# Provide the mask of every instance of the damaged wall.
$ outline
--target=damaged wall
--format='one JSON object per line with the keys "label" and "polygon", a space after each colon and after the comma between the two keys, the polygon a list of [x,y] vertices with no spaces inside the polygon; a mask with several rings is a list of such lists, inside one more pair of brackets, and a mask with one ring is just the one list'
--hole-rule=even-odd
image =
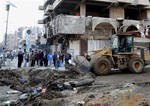
{"label": "damaged wall", "polygon": [[93,17],[92,20],[92,31],[94,31],[97,25],[101,23],[110,23],[113,27],[115,30],[116,33],[117,31],[117,23],[116,19],[104,18],[97,17]]}
{"label": "damaged wall", "polygon": [[80,55],[80,41],[79,40],[77,41],[70,41],[69,44],[69,49],[72,49],[74,51],[74,55]]}
{"label": "damaged wall", "polygon": [[88,40],[88,51],[99,50],[97,49],[106,48],[110,48],[110,40]]}
{"label": "damaged wall", "polygon": [[58,16],[54,19],[52,24],[53,30],[53,35],[66,34],[81,34],[85,33],[85,17],[73,16],[64,15],[60,15]]}
{"label": "damaged wall", "polygon": [[[52,24],[53,26],[53,33],[56,35],[67,35],[65,36],[69,38],[69,44],[67,48],[67,49],[71,49],[74,50],[74,55],[81,55],[83,51],[89,51],[107,47],[110,47],[110,39],[113,34],[117,33],[117,31],[118,23],[116,19],[107,18],[93,17],[85,17],[75,16],[61,15],[54,20]],[[136,28],[136,25],[140,23],[140,21],[128,20],[124,20],[122,29],[123,28],[124,30],[122,31],[126,31],[126,30],[130,25],[134,25]],[[86,40],[87,42],[87,50],[81,50],[81,39]]]}
{"label": "damaged wall", "polygon": [[117,18],[121,18],[119,17],[123,18],[126,16],[124,16],[125,12],[123,7],[115,6],[114,6],[110,8],[109,11],[109,17],[112,18],[116,19]]}

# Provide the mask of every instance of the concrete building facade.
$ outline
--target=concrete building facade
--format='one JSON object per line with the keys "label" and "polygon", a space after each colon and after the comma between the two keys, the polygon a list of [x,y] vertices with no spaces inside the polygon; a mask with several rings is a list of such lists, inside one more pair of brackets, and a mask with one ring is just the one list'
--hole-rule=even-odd
{"label": "concrete building facade", "polygon": [[[66,52],[67,50],[71,50],[74,55],[83,55],[84,52],[89,51],[95,50],[97,49],[110,47],[110,39],[112,35],[117,33],[119,31],[128,31],[139,30],[144,33],[144,28],[147,23],[145,25],[144,20],[150,18],[150,1],[148,0],[45,0],[44,5],[39,7],[40,10],[44,10],[44,15],[43,19],[38,21],[39,24],[43,24],[45,29],[45,33],[44,35],[46,39],[47,37],[47,44],[51,44],[51,50],[55,51],[59,51]],[[122,21],[124,23],[119,23]]]}
{"label": "concrete building facade", "polygon": [[17,31],[13,32],[15,33],[8,33],[7,37],[6,46],[6,50],[14,50],[18,49],[18,38]]}
{"label": "concrete building facade", "polygon": [[[19,40],[19,47],[22,48],[22,49],[27,51],[28,53],[30,50],[34,50],[37,49],[37,45],[39,45],[37,43],[41,44],[46,43],[41,41],[45,38],[42,37],[43,33],[43,28],[35,27],[25,27],[23,28],[22,29],[22,33]],[[39,37],[40,39],[37,38]],[[37,41],[38,40],[38,43]]]}

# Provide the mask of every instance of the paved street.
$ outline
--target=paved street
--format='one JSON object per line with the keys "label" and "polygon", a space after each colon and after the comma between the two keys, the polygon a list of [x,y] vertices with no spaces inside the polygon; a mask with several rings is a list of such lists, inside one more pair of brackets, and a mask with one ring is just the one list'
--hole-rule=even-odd
{"label": "paved street", "polygon": [[[5,62],[5,66],[2,66],[2,69],[16,69],[17,68],[18,60],[17,58],[14,58],[12,61],[8,60]],[[45,69],[49,67],[40,66],[40,67],[36,66],[34,68],[38,68],[39,69],[40,68],[40,69]],[[61,65],[61,67],[60,66],[58,70],[65,70],[64,64]],[[54,65],[52,64],[52,66],[50,67],[50,69],[55,69]],[[146,66],[145,69],[149,69],[150,68],[150,65]],[[22,66],[22,68],[29,68],[29,67],[24,67]],[[22,64],[23,65],[23,64]]]}

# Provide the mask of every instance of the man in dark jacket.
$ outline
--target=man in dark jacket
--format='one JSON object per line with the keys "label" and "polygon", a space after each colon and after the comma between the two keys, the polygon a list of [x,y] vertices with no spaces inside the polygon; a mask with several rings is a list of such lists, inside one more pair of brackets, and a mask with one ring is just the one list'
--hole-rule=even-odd
{"label": "man in dark jacket", "polygon": [[65,55],[65,64],[69,64],[69,62],[67,62],[71,59],[71,55],[68,51]]}
{"label": "man in dark jacket", "polygon": [[38,61],[39,59],[38,63],[38,66],[43,66],[43,53],[40,49],[39,52],[37,55],[38,55]]}
{"label": "man in dark jacket", "polygon": [[58,69],[59,68],[61,64],[62,55],[58,50],[57,54],[55,53],[53,57],[54,61],[55,61],[55,68]]}
{"label": "man in dark jacket", "polygon": [[53,61],[55,69],[56,68],[56,64],[57,54],[55,51],[53,55]]}
{"label": "man in dark jacket", "polygon": [[18,68],[22,68],[21,67],[23,60],[23,54],[21,50],[19,50],[18,55]]}

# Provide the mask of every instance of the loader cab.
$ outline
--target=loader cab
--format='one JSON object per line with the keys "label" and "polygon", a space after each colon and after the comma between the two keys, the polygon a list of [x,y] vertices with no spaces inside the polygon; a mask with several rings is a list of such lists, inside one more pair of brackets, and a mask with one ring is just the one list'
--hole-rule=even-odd
{"label": "loader cab", "polygon": [[126,53],[130,54],[132,52],[133,44],[133,35],[113,35],[111,40],[112,52],[114,54],[122,54]]}

